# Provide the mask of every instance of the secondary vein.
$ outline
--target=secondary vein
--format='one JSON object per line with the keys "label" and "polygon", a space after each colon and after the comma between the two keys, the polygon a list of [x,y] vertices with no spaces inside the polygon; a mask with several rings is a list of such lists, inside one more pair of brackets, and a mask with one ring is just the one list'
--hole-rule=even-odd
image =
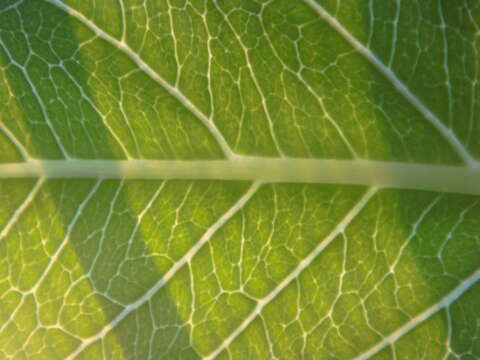
{"label": "secondary vein", "polygon": [[468,165],[473,167],[478,166],[478,162],[469,152],[457,136],[453,130],[446,125],[413,93],[408,88],[397,76],[390,67],[386,65],[369,49],[365,46],[357,39],[341,24],[318,3],[314,0],[304,0],[306,4],[310,7],[342,37],[360,54],[372,64],[385,78],[389,80],[392,84],[429,122],[442,136],[451,146],[461,159]]}
{"label": "secondary vein", "polygon": [[166,90],[171,95],[190,111],[209,131],[215,139],[227,158],[231,158],[235,156],[230,146],[220,131],[216,126],[211,118],[209,118],[197,107],[176,87],[170,84],[153,69],[135,52],[125,43],[116,39],[101,29],[88,19],[81,13],[70,7],[66,4],[58,0],[44,0],[49,3],[56,6],[80,21],[96,34],[96,35],[122,51],[143,71]]}

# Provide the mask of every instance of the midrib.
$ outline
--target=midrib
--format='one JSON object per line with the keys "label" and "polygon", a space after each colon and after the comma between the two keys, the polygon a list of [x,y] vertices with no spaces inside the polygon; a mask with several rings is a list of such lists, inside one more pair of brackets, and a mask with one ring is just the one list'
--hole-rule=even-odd
{"label": "midrib", "polygon": [[8,163],[0,164],[0,178],[24,178],[29,177],[58,178],[113,178],[136,179],[185,179],[255,181],[266,182],[336,184],[359,185],[447,192],[480,195],[480,167],[472,167],[405,163],[363,160],[352,160],[289,158],[272,158],[239,156],[233,159],[223,160],[81,160],[76,159],[62,160],[31,160],[20,163]]}

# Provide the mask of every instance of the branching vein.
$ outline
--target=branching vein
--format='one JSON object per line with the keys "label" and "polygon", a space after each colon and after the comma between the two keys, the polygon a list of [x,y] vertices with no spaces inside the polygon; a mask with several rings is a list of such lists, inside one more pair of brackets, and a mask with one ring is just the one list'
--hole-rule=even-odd
{"label": "branching vein", "polygon": [[116,326],[128,315],[149,301],[159,290],[165,286],[168,282],[185,264],[189,263],[198,251],[208,242],[218,229],[219,229],[232,217],[254,196],[261,184],[258,182],[252,184],[250,188],[239,199],[232,207],[228,210],[213,224],[208,228],[198,242],[179,260],[141,297],[134,302],[124,308],[124,310],[120,313],[98,333],[88,338],[83,340],[81,344],[73,353],[69,355],[67,359],[74,359],[88,346],[101,339],[112,329]]}
{"label": "branching vein", "polygon": [[211,119],[210,119],[183,94],[178,88],[171,85],[153,69],[135,52],[124,42],[119,41],[104,31],[87,18],[82,14],[59,0],[44,0],[63,10],[83,23],[99,37],[105,40],[117,48],[121,50],[143,71],[159,84],[171,95],[176,99],[184,106],[205,125],[212,135],[216,140],[227,158],[233,158],[235,156],[228,143],[222,134]]}
{"label": "branching vein", "polygon": [[330,14],[318,3],[314,0],[304,0],[316,13],[334,29],[360,54],[375,66],[393,85],[430,123],[443,137],[450,144],[453,149],[466,164],[470,166],[478,166],[479,162],[472,156],[457,136],[453,130],[446,125],[431,111],[425,105],[397,76],[391,69],[387,66],[369,49],[358,40],[336,19]]}

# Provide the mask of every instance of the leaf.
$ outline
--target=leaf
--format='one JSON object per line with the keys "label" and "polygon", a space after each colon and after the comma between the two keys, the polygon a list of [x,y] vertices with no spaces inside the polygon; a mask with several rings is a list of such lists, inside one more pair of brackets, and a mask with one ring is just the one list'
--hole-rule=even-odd
{"label": "leaf", "polygon": [[413,1],[217,0],[115,1],[7,0],[0,3],[0,303],[0,358],[11,359],[271,359],[480,359],[480,224],[479,59],[477,55],[480,7],[475,1]]}

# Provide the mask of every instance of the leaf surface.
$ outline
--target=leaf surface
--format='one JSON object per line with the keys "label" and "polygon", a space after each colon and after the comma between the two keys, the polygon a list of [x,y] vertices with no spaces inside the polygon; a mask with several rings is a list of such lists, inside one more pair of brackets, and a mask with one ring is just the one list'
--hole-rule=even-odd
{"label": "leaf surface", "polygon": [[0,328],[0,358],[17,359],[480,359],[480,144],[478,43],[480,7],[475,1],[448,1],[190,0],[142,1],[104,0],[8,0],[0,3]]}

